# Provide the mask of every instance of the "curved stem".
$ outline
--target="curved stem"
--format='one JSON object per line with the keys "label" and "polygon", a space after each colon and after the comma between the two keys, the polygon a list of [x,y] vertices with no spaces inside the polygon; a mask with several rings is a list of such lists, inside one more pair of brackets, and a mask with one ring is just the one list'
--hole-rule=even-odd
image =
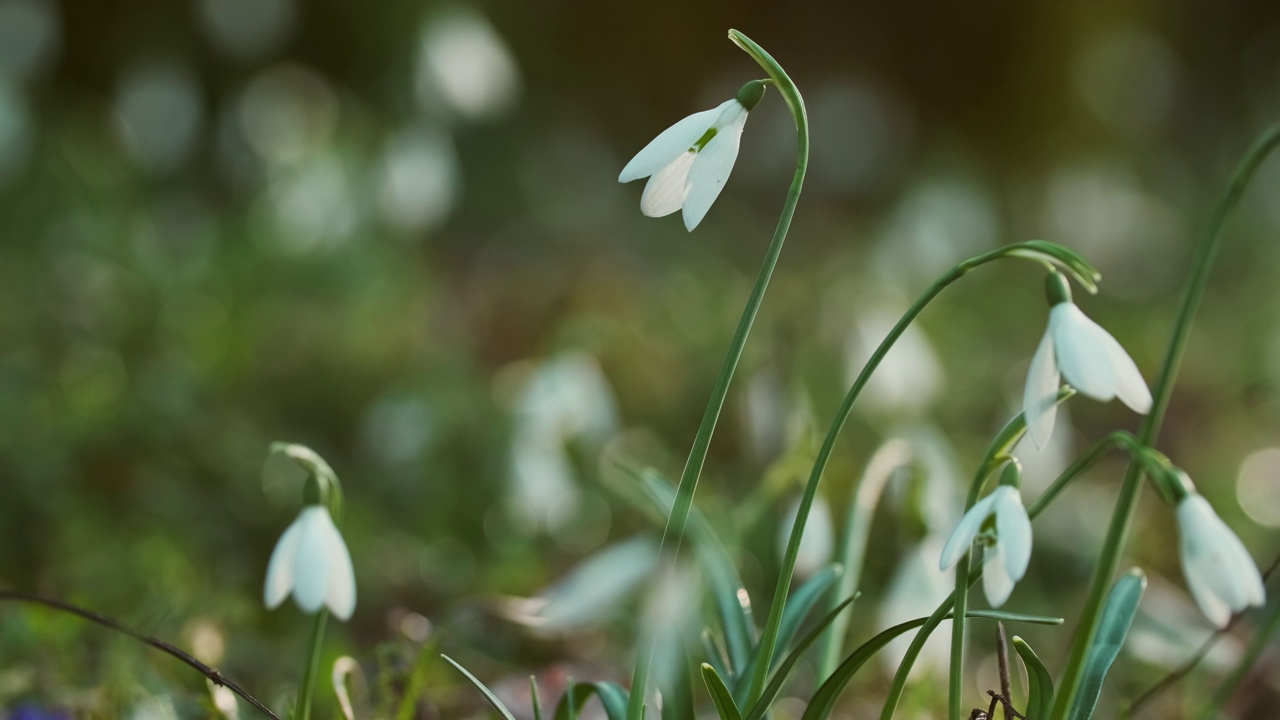
{"label": "curved stem", "polygon": [[[792,111],[797,131],[797,155],[795,172],[774,234],[714,386],[691,450],[677,487],[675,500],[661,539],[661,553],[670,563],[674,561],[684,534],[698,481],[727,392],[786,238],[801,193],[809,158],[808,120],[801,94],[781,66],[761,47],[737,31],[730,31],[729,37],[764,69]],[[634,671],[627,715],[628,720],[641,720],[644,710],[645,694],[654,647],[652,638],[641,638]]]}
{"label": "curved stem", "polygon": [[[984,490],[987,480],[1011,457],[1010,452],[1023,433],[1011,422],[1002,430],[975,476],[966,499],[965,512],[972,508]],[[950,663],[948,716],[953,720],[960,718],[963,699],[963,680],[965,621],[953,623]],[[1122,430],[1114,432],[1097,442],[1077,460],[1080,470],[1071,474],[1063,473],[1067,481],[1093,464],[1101,454],[1112,447],[1123,446],[1136,457],[1142,456],[1145,447],[1131,433]],[[972,550],[957,563],[955,589],[953,593],[954,605],[958,617],[966,617],[968,590],[972,583],[967,580],[972,563]],[[1067,484],[1061,478],[1044,492],[1036,504],[1043,509]]]}
{"label": "curved stem", "polygon": [[278,716],[261,702],[237,684],[224,677],[221,673],[198,660],[188,653],[165,641],[141,633],[108,616],[59,600],[16,591],[0,591],[0,600],[9,600],[34,604],[62,612],[68,613],[118,632],[170,655],[198,671],[210,681],[219,686],[226,687],[260,712],[273,720],[281,720]]}
{"label": "curved stem", "polygon": [[1200,720],[1212,720],[1221,716],[1220,710],[1234,694],[1262,653],[1268,646],[1272,637],[1280,628],[1280,601],[1273,601],[1260,628],[1251,641],[1246,652],[1205,707],[1199,716]]}
{"label": "curved stem", "polygon": [[[1191,275],[1185,288],[1173,330],[1153,392],[1153,407],[1143,422],[1138,438],[1143,445],[1152,446],[1158,437],[1195,316],[1206,288],[1213,263],[1221,244],[1222,230],[1260,164],[1280,143],[1280,123],[1270,127],[1253,145],[1236,168],[1230,183],[1215,209],[1192,263]],[[1068,716],[1081,681],[1083,669],[1099,623],[1101,609],[1117,569],[1136,509],[1143,466],[1135,460],[1130,462],[1089,589],[1055,701],[1052,718],[1062,720]]]}
{"label": "curved stem", "polygon": [[[1111,434],[1098,441],[1072,463],[1027,509],[1029,517],[1034,520],[1047,509],[1070,482],[1094,465],[1107,450],[1119,446],[1131,449],[1142,447],[1131,434],[1122,431]],[[882,720],[889,720],[895,712],[903,694],[908,676],[931,633],[954,608],[957,594],[953,593],[942,602],[913,638],[896,672],[880,716]],[[1025,418],[1020,413],[1003,428],[986,453],[980,468],[998,467],[1012,448],[1025,433]],[[966,592],[982,577],[982,568],[978,567],[962,575],[957,567],[957,577],[968,579],[962,580]],[[1073,394],[1067,387],[1059,392],[1058,403]],[[958,622],[953,632],[960,628]]]}
{"label": "curved stem", "polygon": [[[828,611],[834,610],[840,603],[840,598],[850,597],[857,593],[866,552],[869,533],[874,514],[886,485],[899,471],[911,463],[912,454],[908,441],[898,438],[886,442],[872,456],[853,489],[843,526],[844,534],[839,562],[844,569],[835,592],[829,595]],[[850,621],[849,614],[845,613],[836,617],[822,640],[817,671],[818,683],[824,682],[838,667]]]}
{"label": "curved stem", "polygon": [[1006,257],[1026,257],[1023,253],[1033,243],[1015,243],[963,261],[935,281],[908,309],[877,347],[851,386],[833,420],[816,458],[804,491],[790,535],[766,624],[759,646],[759,653],[748,696],[748,707],[755,703],[769,671],[769,663],[763,659],[772,657],[805,525],[819,485],[839,435],[865,385],[898,339],[926,307],[947,287],[974,269],[989,262]]}
{"label": "curved stem", "polygon": [[[1205,640],[1188,661],[1169,673],[1150,687],[1130,703],[1122,716],[1126,718],[1136,716],[1149,702],[1188,675],[1208,654],[1217,643],[1234,629],[1244,615],[1237,612],[1226,627],[1217,630]],[[1280,556],[1276,556],[1262,575],[1265,584],[1280,568]]]}
{"label": "curved stem", "polygon": [[298,720],[309,720],[314,684],[319,671],[323,637],[328,613],[326,609],[321,609],[316,615],[313,623],[306,664],[303,676],[299,686],[294,718]]}

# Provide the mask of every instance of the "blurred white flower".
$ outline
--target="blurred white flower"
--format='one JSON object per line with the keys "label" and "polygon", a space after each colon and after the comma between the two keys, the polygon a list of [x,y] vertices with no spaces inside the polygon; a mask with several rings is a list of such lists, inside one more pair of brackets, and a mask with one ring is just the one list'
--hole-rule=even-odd
{"label": "blurred white flower", "polygon": [[197,7],[198,18],[203,30],[213,45],[228,55],[243,60],[259,58],[277,49],[289,35],[296,23],[297,10],[294,0],[199,0]]}
{"label": "blurred white flower", "polygon": [[291,592],[299,607],[307,613],[315,613],[324,605],[340,620],[349,619],[355,607],[356,591],[352,561],[346,545],[327,508],[315,503],[304,508],[296,519],[285,531],[276,545],[269,562],[264,589],[264,603],[268,609],[277,608]]}
{"label": "blurred white flower", "polygon": [[586,353],[569,352],[538,364],[531,369],[514,400],[514,429],[511,453],[511,506],[529,528],[555,529],[571,518],[578,507],[580,492],[565,445],[570,439],[581,438],[597,448],[616,431],[618,421],[615,400],[608,382],[595,359]]}
{"label": "blurred white flower", "polygon": [[649,177],[641,198],[641,210],[645,216],[662,217],[682,209],[685,226],[690,232],[700,223],[724,187],[738,155],[741,135],[748,115],[763,95],[764,84],[754,81],[744,85],[736,97],[715,108],[688,116],[662,132],[632,158],[619,175],[619,182],[625,183]]}
{"label": "blurred white flower", "polygon": [[[1145,414],[1151,409],[1152,397],[1136,365],[1114,337],[1086,316],[1071,300],[1068,292],[1064,299],[1059,299],[1052,307],[1047,329],[1031,361],[1024,396],[1024,413],[1028,430],[1037,447],[1044,447],[1054,427],[1057,395],[1061,378],[1082,394],[1104,403],[1118,397],[1135,412]],[[1050,277],[1061,281],[1064,288],[1066,280],[1056,275]]]}
{"label": "blurred white flower", "polygon": [[[954,572],[940,570],[936,559],[941,552],[942,540],[935,534],[924,538],[918,546],[907,551],[899,561],[879,609],[879,628],[886,629],[897,624],[932,614],[937,607],[954,590]],[[917,660],[912,675],[931,671],[944,672],[949,665],[950,627],[945,622],[928,639]],[[890,673],[900,665],[913,636],[911,632],[888,643],[881,655],[884,666]]]}
{"label": "blurred white flower", "polygon": [[127,149],[137,163],[146,171],[161,174],[174,170],[190,155],[195,146],[203,121],[203,102],[197,77],[186,67],[172,62],[154,62],[130,68],[122,77],[115,102],[115,117],[118,130]]}
{"label": "blurred white flower", "polygon": [[965,555],[993,517],[996,533],[994,541],[984,534],[983,580],[986,597],[992,607],[1000,607],[1008,598],[1017,582],[1025,575],[1031,555],[1032,539],[1031,524],[1017,488],[1010,485],[1000,485],[991,493],[979,501],[966,513],[948,539],[942,551],[940,565],[941,569],[950,569]]}
{"label": "blurred white flower", "polygon": [[505,42],[489,22],[477,12],[467,9],[454,9],[441,14],[428,23],[419,41],[417,92],[420,103],[429,110],[436,109],[440,99],[458,113],[473,120],[500,116],[513,106],[521,88],[520,73],[514,57]]}
{"label": "blurred white flower", "polygon": [[[899,337],[869,380],[859,405],[871,411],[919,414],[931,406],[945,387],[945,375],[942,365],[927,335],[918,325],[912,324]],[[881,342],[895,326],[902,313],[886,307],[880,307],[871,310],[859,317],[854,331],[850,334],[846,346],[846,369],[849,383],[856,378]]]}
{"label": "blurred white flower", "polygon": [[1176,513],[1180,536],[1180,556],[1183,572],[1189,589],[1206,617],[1221,629],[1228,624],[1233,613],[1239,613],[1251,606],[1262,606],[1265,602],[1265,590],[1261,576],[1252,558],[1240,540],[1216,514],[1211,506],[1200,494],[1192,492],[1179,502]]}
{"label": "blurred white flower", "polygon": [[443,132],[428,127],[403,131],[390,140],[384,154],[380,198],[383,211],[389,221],[399,228],[412,231],[432,230],[447,218],[455,203],[460,185],[459,165],[452,142]]}
{"label": "blurred white flower", "polygon": [[[832,559],[835,541],[834,525],[830,508],[824,497],[816,496],[811,507],[802,535],[795,567],[795,575],[802,578],[810,576],[823,569]],[[779,526],[777,544],[780,558],[785,554],[792,530],[799,511],[800,498],[796,498],[783,517],[783,521]]]}

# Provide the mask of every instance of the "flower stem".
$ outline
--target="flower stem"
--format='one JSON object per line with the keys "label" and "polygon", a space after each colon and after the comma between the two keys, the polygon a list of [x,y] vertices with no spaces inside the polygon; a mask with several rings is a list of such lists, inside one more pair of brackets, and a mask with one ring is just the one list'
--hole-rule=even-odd
{"label": "flower stem", "polygon": [[[801,95],[782,67],[763,49],[744,35],[731,30],[729,37],[764,69],[792,111],[797,131],[797,155],[795,172],[773,237],[715,383],[691,450],[677,487],[675,500],[661,539],[662,557],[673,564],[684,534],[698,481],[727,392],[786,238],[800,196],[809,160],[808,120]],[[654,647],[652,638],[641,638],[633,677],[627,715],[628,720],[641,720],[644,714],[645,694]]]}
{"label": "flower stem", "polygon": [[[1107,450],[1119,446],[1131,449],[1140,447],[1132,435],[1126,432],[1116,432],[1101,439],[1072,463],[1027,509],[1029,518],[1034,520],[1049,507],[1067,485],[1095,464]],[[915,662],[932,632],[954,607],[957,594],[953,593],[944,600],[915,635],[896,671],[881,714],[881,720],[889,720],[894,714],[905,690],[906,681]],[[987,451],[979,470],[998,466],[1008,457],[1009,452],[1025,433],[1025,417],[1020,413],[1002,429]],[[982,577],[982,567],[963,574],[957,567],[957,578],[968,578],[964,583],[965,592]],[[1057,402],[1061,402],[1074,393],[1069,388],[1060,390]],[[959,630],[961,624],[955,623],[953,633]]]}
{"label": "flower stem", "polygon": [[328,614],[327,609],[321,609],[315,616],[313,623],[306,663],[299,687],[294,716],[295,720],[309,720],[314,684],[319,671],[323,637]]}
{"label": "flower stem", "polygon": [[797,559],[802,535],[819,485],[833,451],[837,439],[861,392],[881,362],[899,338],[926,307],[947,287],[974,269],[989,262],[1006,257],[1026,257],[1021,254],[1029,245],[1025,243],[1015,243],[963,261],[940,277],[913,303],[881,342],[868,360],[851,386],[833,420],[816,458],[804,491],[790,535],[766,624],[760,641],[757,660],[748,696],[747,707],[752,706],[759,697],[770,668],[767,659],[772,657]]}
{"label": "flower stem", "polygon": [[1280,628],[1280,601],[1273,601],[1261,626],[1251,641],[1247,650],[1237,665],[1227,677],[1199,716],[1200,720],[1212,720],[1221,716],[1220,710],[1232,697],[1270,642],[1271,638]]}
{"label": "flower stem", "polygon": [[[1226,223],[1260,164],[1280,142],[1280,123],[1267,129],[1248,151],[1237,167],[1227,189],[1215,208],[1195,255],[1168,346],[1153,391],[1153,405],[1138,434],[1139,442],[1150,447],[1157,440],[1196,313],[1206,288],[1213,264],[1221,244],[1222,233]],[[1143,464],[1133,458],[1125,476],[1079,621],[1063,676],[1058,685],[1052,716],[1056,720],[1064,720],[1069,714],[1082,678],[1083,668],[1099,624],[1101,609],[1119,564],[1136,509]]]}

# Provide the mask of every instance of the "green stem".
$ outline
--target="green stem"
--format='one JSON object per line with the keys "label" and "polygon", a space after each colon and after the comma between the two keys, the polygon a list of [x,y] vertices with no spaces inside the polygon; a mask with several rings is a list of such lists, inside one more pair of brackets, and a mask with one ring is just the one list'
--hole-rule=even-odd
{"label": "green stem", "polygon": [[989,262],[1006,257],[1025,258],[1027,249],[1041,247],[1040,243],[1014,243],[961,262],[935,281],[910,307],[875,350],[851,386],[835,416],[816,458],[804,491],[790,535],[766,624],[760,641],[757,661],[748,696],[748,708],[758,699],[770,669],[766,658],[772,657],[806,522],[819,485],[839,435],[860,393],[876,369],[898,339],[925,308],[947,287],[974,269]]}
{"label": "green stem", "polygon": [[[795,172],[776,228],[751,294],[740,320],[721,368],[678,485],[675,500],[661,540],[662,555],[670,562],[674,561],[684,534],[696,488],[714,430],[732,379],[784,243],[800,196],[809,158],[808,122],[803,100],[796,86],[778,63],[756,43],[737,31],[731,30],[728,36],[764,69],[787,103],[793,115],[797,131],[797,155]],[[633,676],[627,716],[628,720],[642,720],[649,672],[654,649],[652,637],[641,640]]]}
{"label": "green stem", "polygon": [[[852,597],[858,590],[871,524],[884,488],[899,470],[911,463],[911,451],[908,442],[899,438],[888,441],[876,451],[868,462],[865,470],[853,489],[843,527],[845,533],[839,562],[844,569],[837,590],[830,598],[827,611],[832,611],[842,602],[841,598]],[[831,623],[830,630],[824,635],[819,653],[818,682],[824,682],[838,667],[851,615],[843,612]]]}
{"label": "green stem", "polygon": [[304,673],[299,686],[295,712],[295,720],[309,720],[314,684],[319,671],[323,639],[328,611],[322,608],[314,617],[312,631]]}
{"label": "green stem", "polygon": [[[974,478],[966,500],[965,513],[971,509],[983,492],[987,481],[1000,466],[1011,458],[1010,452],[1023,433],[1019,430],[1013,435],[1010,429],[1015,427],[1012,423],[1004,428],[991,448],[1004,448],[997,452],[989,452]],[[949,683],[949,719],[956,720],[960,717],[963,700],[963,681],[965,620],[953,623]],[[1143,453],[1144,448],[1130,432],[1116,431],[1097,442],[1075,462],[1082,470],[1063,474],[1068,481],[1093,464],[1102,453],[1111,448],[1121,446],[1126,448],[1136,457]],[[952,597],[957,617],[967,617],[968,588],[972,584],[967,580],[972,563],[972,551],[965,554],[957,564],[955,589]],[[1066,485],[1061,479],[1045,491],[1036,504],[1043,509]]]}
{"label": "green stem", "polygon": [[1273,601],[1261,627],[1252,640],[1246,652],[1237,665],[1227,677],[1199,716],[1200,720],[1212,720],[1221,716],[1220,710],[1235,693],[1269,643],[1272,637],[1280,628],[1280,601]]}
{"label": "green stem", "polygon": [[[1048,508],[1069,483],[1093,466],[1107,450],[1119,446],[1132,449],[1141,447],[1133,436],[1125,432],[1117,432],[1102,438],[1076,459],[1028,508],[1028,516],[1034,520]],[[908,676],[931,633],[954,608],[957,594],[953,593],[944,600],[915,635],[896,671],[881,714],[881,720],[889,720],[894,714],[904,692]],[[1004,427],[990,446],[979,470],[997,467],[1005,461],[1009,452],[1025,433],[1025,418],[1021,413]],[[966,578],[964,593],[982,577],[982,567],[963,574],[957,568],[957,578]],[[1068,388],[1062,388],[1058,397],[1059,403],[1074,393]],[[960,623],[955,623],[953,633],[958,630]]]}
{"label": "green stem", "polygon": [[[1215,209],[1193,260],[1191,275],[1185,288],[1173,330],[1153,392],[1153,407],[1143,422],[1137,438],[1143,445],[1150,446],[1156,443],[1197,310],[1204,294],[1226,222],[1260,164],[1280,142],[1280,123],[1270,127],[1253,145],[1236,168],[1230,183]],[[1083,668],[1099,624],[1101,609],[1118,567],[1136,509],[1141,484],[1142,464],[1132,459],[1126,474],[1090,586],[1055,701],[1052,718],[1062,720],[1069,714],[1082,678]]]}

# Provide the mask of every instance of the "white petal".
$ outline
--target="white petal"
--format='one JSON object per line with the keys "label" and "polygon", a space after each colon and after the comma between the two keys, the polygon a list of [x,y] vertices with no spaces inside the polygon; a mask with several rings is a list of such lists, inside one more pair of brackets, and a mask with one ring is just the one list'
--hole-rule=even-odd
{"label": "white petal", "polygon": [[1005,557],[1005,566],[1012,581],[1020,581],[1024,576],[1030,561],[1032,546],[1032,532],[1030,520],[1024,507],[1018,490],[1010,486],[1002,486],[992,493],[998,496],[994,504],[999,545]]}
{"label": "white petal", "polygon": [[293,586],[295,561],[298,542],[300,535],[300,519],[295,519],[282,534],[273,551],[268,565],[264,590],[264,604],[269,610],[279,606],[288,595]]}
{"label": "white petal", "polygon": [[294,597],[300,608],[309,613],[317,612],[323,603],[327,589],[330,566],[328,551],[327,534],[332,522],[327,509],[320,505],[312,505],[303,510],[298,519],[301,528],[296,555],[295,570]]}
{"label": "white petal", "polygon": [[1153,402],[1151,394],[1142,376],[1135,363],[1115,338],[1101,326],[1094,324],[1094,331],[1097,343],[1104,351],[1110,363],[1114,379],[1114,391],[1116,396],[1136,413],[1145,414],[1150,411]]}
{"label": "white petal", "polygon": [[1024,404],[1023,408],[1027,429],[1036,447],[1043,448],[1047,443],[1054,427],[1056,416],[1056,398],[1061,383],[1056,360],[1052,333],[1047,329],[1031,361],[1024,393]]}
{"label": "white petal", "polygon": [[985,549],[983,580],[984,592],[991,607],[998,608],[1006,602],[1014,589],[1015,581],[1009,574],[1007,570],[1008,565],[1001,542]]}
{"label": "white petal", "polygon": [[739,150],[741,136],[747,115],[744,110],[728,125],[720,129],[699,153],[688,175],[688,193],[684,203],[683,217],[687,230],[691,231],[701,222],[724,187],[735,163]]}
{"label": "white petal", "polygon": [[1180,558],[1187,585],[1205,615],[1218,627],[1224,627],[1229,621],[1232,614],[1248,607],[1257,596],[1261,584],[1260,575],[1255,579],[1256,567],[1235,534],[1220,520],[1207,501],[1200,495],[1191,495],[1179,503],[1176,513],[1180,532]]}
{"label": "white petal", "polygon": [[339,531],[326,512],[329,528],[327,535],[327,552],[329,565],[328,576],[328,585],[325,596],[325,602],[336,618],[344,621],[349,619],[353,613],[356,601],[356,588],[352,561],[345,543]]}
{"label": "white petal", "polygon": [[643,214],[650,217],[663,217],[680,209],[688,193],[688,175],[698,154],[687,150],[651,176],[644,189],[641,200],[641,209]]}
{"label": "white petal", "polygon": [[993,496],[989,495],[976,503],[962,518],[947,540],[942,551],[940,561],[940,570],[946,570],[956,564],[963,555],[968,552],[973,541],[990,513],[993,502]]}
{"label": "white petal", "polygon": [[713,125],[723,112],[734,104],[738,104],[736,100],[729,100],[715,108],[693,114],[679,121],[661,133],[642,149],[624,168],[619,177],[619,181],[624,183],[649,176],[668,165],[677,157],[691,148]]}
{"label": "white petal", "polygon": [[1070,385],[1080,392],[1098,401],[1106,402],[1114,398],[1116,381],[1110,360],[1105,349],[1098,344],[1099,337],[1095,331],[1101,329],[1072,303],[1064,302],[1053,306],[1050,315],[1050,331],[1053,335],[1058,365],[1062,375]]}

